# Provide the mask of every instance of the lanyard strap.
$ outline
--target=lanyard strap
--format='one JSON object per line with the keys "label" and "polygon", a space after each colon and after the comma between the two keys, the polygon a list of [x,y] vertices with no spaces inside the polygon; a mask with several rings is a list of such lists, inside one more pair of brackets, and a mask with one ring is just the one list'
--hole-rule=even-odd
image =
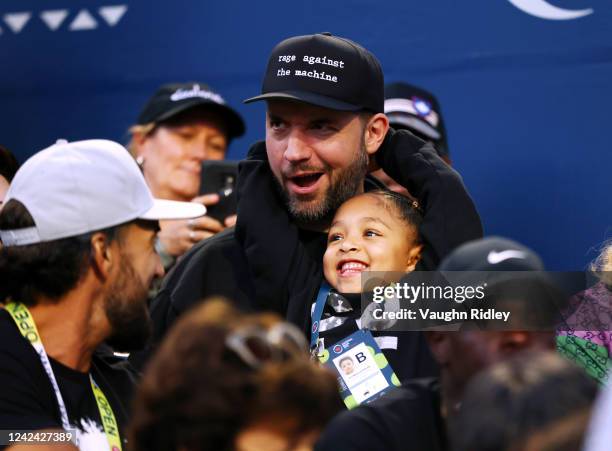
{"label": "lanyard strap", "polygon": [[311,319],[312,324],[310,346],[311,352],[316,352],[319,341],[319,327],[328,295],[331,289],[330,285],[324,280],[323,280],[320,286],[317,296],[314,309],[313,308]]}
{"label": "lanyard strap", "polygon": [[114,413],[104,393],[96,383],[90,373],[90,382],[99,411],[103,426],[109,445],[111,451],[121,451],[122,447],[117,424]]}
{"label": "lanyard strap", "polygon": [[[26,306],[20,303],[11,302],[5,305],[5,308],[12,317],[23,337],[29,341],[39,356],[41,362],[54,390],[60,412],[62,426],[64,430],[70,430],[72,429],[69,423],[66,407],[58,385],[47,354],[45,350],[33,318]],[[110,451],[121,451],[122,449],[118,431],[117,424],[113,411],[103,392],[95,382],[90,373],[89,378],[109,445]]]}
{"label": "lanyard strap", "polygon": [[62,426],[64,430],[70,430],[67,412],[65,404],[55,377],[48,357],[41,340],[37,328],[29,311],[22,303],[8,303],[5,307],[13,319],[22,335],[29,341],[37,353],[53,388],[56,397],[60,412]]}

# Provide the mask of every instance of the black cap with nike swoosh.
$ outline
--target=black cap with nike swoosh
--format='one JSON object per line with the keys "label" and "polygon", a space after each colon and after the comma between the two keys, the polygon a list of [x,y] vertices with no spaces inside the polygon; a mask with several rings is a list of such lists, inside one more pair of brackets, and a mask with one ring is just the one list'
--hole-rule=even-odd
{"label": "black cap with nike swoosh", "polygon": [[468,242],[460,246],[456,249],[443,260],[438,269],[440,271],[545,271],[544,265],[540,257],[533,251],[525,246],[506,238],[492,236]]}

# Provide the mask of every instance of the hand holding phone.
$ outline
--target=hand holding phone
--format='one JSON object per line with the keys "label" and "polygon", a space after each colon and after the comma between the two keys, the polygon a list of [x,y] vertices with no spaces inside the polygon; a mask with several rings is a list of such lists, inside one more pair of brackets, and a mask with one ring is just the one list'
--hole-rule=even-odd
{"label": "hand holding phone", "polygon": [[236,214],[237,207],[236,186],[236,182],[238,165],[238,161],[230,161],[226,160],[214,161],[209,160],[202,163],[201,178],[201,186],[200,190],[201,194],[215,194],[219,197],[219,201],[213,205],[207,206],[208,211],[207,215],[212,217],[224,224],[227,218]]}

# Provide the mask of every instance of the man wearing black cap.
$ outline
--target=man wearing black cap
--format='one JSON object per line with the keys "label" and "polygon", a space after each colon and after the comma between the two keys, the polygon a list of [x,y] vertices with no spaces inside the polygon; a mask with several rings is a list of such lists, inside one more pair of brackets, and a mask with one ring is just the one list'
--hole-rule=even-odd
{"label": "man wearing black cap", "polygon": [[[322,278],[322,258],[326,244],[326,231],[337,208],[346,200],[356,194],[377,185],[366,173],[380,165],[395,178],[409,184],[410,191],[424,202],[426,212],[421,234],[426,244],[421,267],[434,269],[441,258],[459,244],[483,234],[478,214],[457,173],[440,160],[432,147],[409,133],[391,131],[384,110],[384,85],[382,69],[373,54],[350,40],[323,33],[286,39],[273,48],[264,78],[261,95],[245,101],[267,100],[266,141],[253,146],[241,167],[238,184],[239,197],[237,226],[194,248],[177,266],[167,279],[152,308],[158,339],[179,314],[195,302],[212,295],[223,295],[248,308],[273,310],[282,313],[306,332],[310,330],[310,307],[317,294]],[[266,227],[284,222],[288,225],[298,225],[296,242],[278,242]],[[272,191],[273,196],[259,194]]]}
{"label": "man wearing black cap", "polygon": [[[206,194],[200,197],[201,167],[203,160],[224,160],[227,148],[231,140],[244,134],[245,126],[241,116],[225,102],[222,96],[203,83],[189,82],[162,85],[147,102],[138,118],[137,124],[130,128],[132,136],[129,148],[142,170],[148,185],[156,196],[166,199],[182,201],[194,201],[209,206],[219,201],[218,194]],[[157,247],[167,269],[179,256],[200,240],[207,238],[233,224],[234,219],[230,218],[223,223],[208,215],[193,221],[165,221],[161,223],[161,230]]]}
{"label": "man wearing black cap", "polygon": [[[440,105],[436,97],[428,91],[422,88],[402,82],[386,83],[385,90],[385,114],[389,119],[390,126],[396,130],[405,129],[423,140],[432,144],[441,158],[450,165],[451,161],[448,146],[446,131]],[[391,178],[382,168],[372,173],[390,189],[404,195],[409,195],[406,188]]]}
{"label": "man wearing black cap", "polygon": [[450,157],[446,130],[440,104],[436,97],[430,92],[422,88],[403,82],[386,83],[385,90],[385,112],[393,129],[407,129],[420,138],[433,144],[441,158],[450,164]]}

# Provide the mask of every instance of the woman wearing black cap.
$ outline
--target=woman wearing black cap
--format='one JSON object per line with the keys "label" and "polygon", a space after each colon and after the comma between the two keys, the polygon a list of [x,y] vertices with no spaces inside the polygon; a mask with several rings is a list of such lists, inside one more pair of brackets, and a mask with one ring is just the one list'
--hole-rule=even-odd
{"label": "woman wearing black cap", "polygon": [[[210,206],[219,200],[216,194],[199,195],[201,163],[206,160],[223,160],[230,140],[243,134],[245,130],[244,122],[238,113],[227,105],[221,96],[202,83],[180,83],[161,86],[145,106],[138,119],[138,123],[130,128],[131,138],[129,148],[139,165],[154,196],[171,200],[200,202]],[[164,266],[169,267],[175,258],[183,254],[197,242],[209,237],[233,224],[235,217],[227,217],[224,224],[208,216],[186,221],[164,221],[160,225],[158,252],[162,255]]]}

